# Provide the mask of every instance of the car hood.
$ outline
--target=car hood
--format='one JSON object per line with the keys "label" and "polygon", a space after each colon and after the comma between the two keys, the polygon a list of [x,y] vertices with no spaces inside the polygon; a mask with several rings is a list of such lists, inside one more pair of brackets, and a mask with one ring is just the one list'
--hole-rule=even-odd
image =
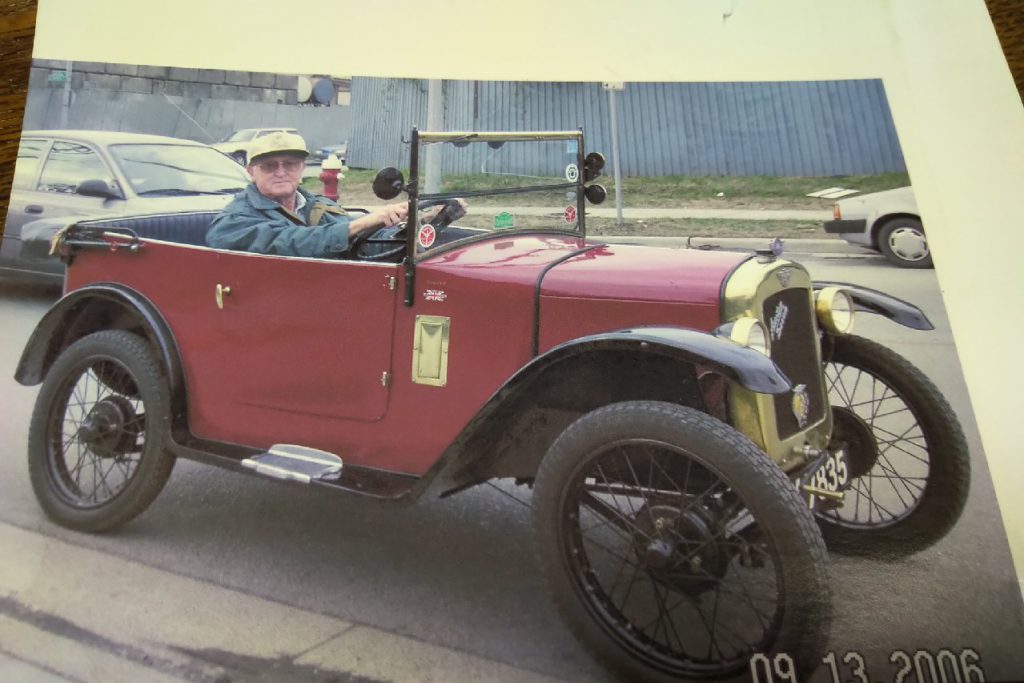
{"label": "car hood", "polygon": [[749,252],[711,251],[696,249],[625,245],[599,244],[587,251],[556,265],[542,279],[541,294],[548,297],[579,298],[718,305],[723,281],[738,265],[750,257]]}

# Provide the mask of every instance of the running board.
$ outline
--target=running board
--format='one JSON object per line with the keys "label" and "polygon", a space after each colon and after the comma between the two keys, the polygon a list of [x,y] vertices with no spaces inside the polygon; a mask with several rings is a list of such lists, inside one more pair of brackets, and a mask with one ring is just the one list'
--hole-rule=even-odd
{"label": "running board", "polygon": [[308,484],[314,481],[333,482],[341,478],[343,464],[342,459],[335,454],[303,446],[287,444],[275,444],[267,452],[254,455],[241,461],[242,466],[253,470],[258,474],[277,479],[288,480]]}

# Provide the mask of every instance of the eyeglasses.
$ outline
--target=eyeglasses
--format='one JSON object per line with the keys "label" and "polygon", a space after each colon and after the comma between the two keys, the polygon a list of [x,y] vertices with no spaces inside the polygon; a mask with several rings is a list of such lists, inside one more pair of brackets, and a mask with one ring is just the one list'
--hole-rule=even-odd
{"label": "eyeglasses", "polygon": [[305,162],[303,159],[291,158],[273,159],[259,160],[253,164],[265,173],[275,173],[279,167],[290,173],[294,172],[305,166]]}

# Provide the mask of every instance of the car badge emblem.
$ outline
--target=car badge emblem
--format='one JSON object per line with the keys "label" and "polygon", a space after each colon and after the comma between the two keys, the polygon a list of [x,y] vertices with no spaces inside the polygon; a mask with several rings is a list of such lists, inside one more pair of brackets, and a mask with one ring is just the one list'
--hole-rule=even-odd
{"label": "car badge emblem", "polygon": [[778,280],[783,287],[788,287],[791,277],[792,273],[791,269],[787,268],[782,268],[776,271],[776,275]]}
{"label": "car badge emblem", "polygon": [[806,386],[802,384],[794,386],[791,404],[792,410],[800,428],[804,428],[807,423],[810,410],[810,401]]}
{"label": "car badge emblem", "polygon": [[772,341],[777,341],[781,338],[788,313],[788,307],[784,302],[779,302],[769,320],[769,324],[770,334]]}

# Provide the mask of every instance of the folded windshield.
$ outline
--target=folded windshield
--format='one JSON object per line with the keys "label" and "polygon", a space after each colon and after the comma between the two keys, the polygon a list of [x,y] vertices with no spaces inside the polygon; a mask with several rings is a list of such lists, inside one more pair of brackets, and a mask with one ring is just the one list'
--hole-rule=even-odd
{"label": "folded windshield", "polygon": [[548,134],[556,139],[544,139],[544,134],[523,135],[520,139],[495,139],[486,133],[440,134],[421,133],[417,158],[419,200],[462,198],[467,206],[467,214],[456,222],[459,227],[484,232],[518,229],[579,232],[580,228],[580,166],[582,137],[577,132]]}

